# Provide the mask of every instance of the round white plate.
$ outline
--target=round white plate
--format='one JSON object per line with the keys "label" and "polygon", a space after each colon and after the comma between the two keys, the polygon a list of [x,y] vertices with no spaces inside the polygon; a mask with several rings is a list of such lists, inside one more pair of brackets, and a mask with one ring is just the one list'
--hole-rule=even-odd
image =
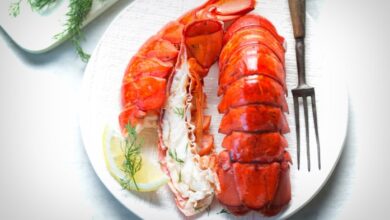
{"label": "round white plate", "polygon": [[[97,174],[109,191],[126,207],[141,218],[178,218],[183,216],[175,206],[174,200],[167,186],[151,193],[140,193],[123,190],[119,184],[111,177],[105,166],[102,148],[102,132],[107,124],[118,130],[118,115],[120,111],[120,90],[123,74],[129,60],[143,43],[169,21],[175,19],[189,9],[202,3],[197,0],[161,0],[157,3],[153,0],[134,1],[116,18],[105,33],[93,54],[86,69],[83,84],[80,123],[86,151]],[[340,78],[333,75],[330,66],[326,61],[318,34],[318,25],[307,15],[306,58],[307,62],[306,67],[308,84],[315,86],[316,91],[320,138],[322,150],[322,169],[318,171],[313,123],[310,124],[312,171],[307,171],[305,137],[303,126],[301,126],[302,143],[301,150],[301,170],[297,171],[296,152],[295,122],[293,116],[292,96],[290,92],[288,98],[290,113],[288,117],[291,133],[286,135],[289,143],[289,148],[293,161],[291,168],[292,200],[287,208],[274,218],[284,218],[290,216],[309,202],[319,191],[323,187],[333,170],[341,153],[347,128],[348,108],[348,99],[346,89]],[[273,22],[280,34],[286,38],[287,44],[286,62],[287,78],[287,84],[290,90],[296,86],[297,79],[295,55],[295,44],[292,34],[292,28],[287,1],[283,0],[262,0],[257,5],[254,13],[258,13],[266,17]],[[216,95],[218,69],[215,65],[210,71],[205,87],[209,104],[208,110],[213,116],[211,131],[215,134],[216,146],[218,150],[222,137],[217,131],[221,116],[217,112],[217,105],[219,101]],[[217,214],[223,207],[215,200],[210,211],[195,216],[199,218],[229,218],[233,216],[225,214]],[[258,213],[252,212],[241,218],[263,218]],[[304,125],[303,113],[301,109],[301,125]],[[311,113],[308,121],[313,122]]]}

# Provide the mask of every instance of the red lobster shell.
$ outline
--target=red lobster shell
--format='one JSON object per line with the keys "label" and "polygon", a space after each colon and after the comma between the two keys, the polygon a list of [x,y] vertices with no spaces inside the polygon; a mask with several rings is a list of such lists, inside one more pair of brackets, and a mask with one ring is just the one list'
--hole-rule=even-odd
{"label": "red lobster shell", "polygon": [[139,132],[144,128],[152,127],[158,128],[160,139],[159,144],[160,162],[163,169],[170,178],[169,185],[174,195],[178,208],[187,216],[193,215],[206,209],[212,201],[215,187],[218,191],[218,182],[214,172],[215,159],[213,137],[208,131],[210,124],[211,116],[203,115],[203,109],[206,104],[206,97],[203,91],[203,79],[207,74],[209,68],[217,59],[221,51],[223,38],[223,21],[231,21],[254,9],[255,0],[208,0],[206,3],[186,13],[178,19],[169,23],[142,45],[136,54],[130,61],[124,75],[121,93],[122,111],[119,116],[119,122],[123,132],[125,133],[125,126],[129,123]]}
{"label": "red lobster shell", "polygon": [[224,114],[218,131],[226,135],[223,141],[224,150],[218,155],[217,173],[220,184],[220,191],[216,193],[219,201],[228,207],[231,212],[238,215],[244,214],[250,210],[256,210],[268,216],[277,214],[291,199],[291,195],[289,171],[290,155],[286,150],[287,142],[283,136],[289,129],[284,112],[288,111],[285,95],[286,88],[285,79],[284,56],[285,52],[283,37],[279,36],[274,26],[265,18],[255,15],[245,15],[233,23],[226,32],[224,39],[224,44],[219,61],[220,72],[218,93],[223,96],[218,108],[219,112]]}
{"label": "red lobster shell", "polygon": [[[170,22],[157,33],[144,43],[130,61],[124,75],[121,93],[122,111],[119,116],[119,121],[122,131],[126,124],[130,122],[132,126],[136,127],[138,131],[146,127],[157,127],[157,119],[166,99],[166,92],[167,80],[173,72],[177,62],[180,48],[183,38],[183,30],[185,26],[197,20],[206,19],[216,19],[220,21],[230,21],[239,17],[254,9],[255,4],[255,0],[208,0],[206,3],[186,13],[181,17],[175,21]],[[204,56],[203,62],[211,62],[207,56],[207,52],[200,49],[194,52],[200,56]],[[203,63],[209,66],[213,63]]]}

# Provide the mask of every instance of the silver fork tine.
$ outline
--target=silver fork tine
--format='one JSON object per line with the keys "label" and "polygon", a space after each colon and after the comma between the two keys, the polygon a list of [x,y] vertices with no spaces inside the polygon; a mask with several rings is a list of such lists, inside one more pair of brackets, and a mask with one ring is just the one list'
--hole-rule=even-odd
{"label": "silver fork tine", "polygon": [[319,169],[321,169],[321,159],[320,146],[318,130],[317,118],[316,103],[315,94],[313,93],[312,97],[311,95],[312,108],[313,114],[313,118],[315,130],[316,139],[317,147],[318,165]]}
{"label": "silver fork tine", "polygon": [[310,164],[311,166],[310,159],[310,149],[309,132],[308,115],[308,111],[307,96],[305,95],[302,97],[303,99],[304,112],[305,126],[306,139],[307,157],[308,167],[308,171],[310,171]]}
{"label": "silver fork tine", "polygon": [[297,163],[298,171],[300,168],[300,130],[299,113],[299,107],[298,98],[297,96],[293,96],[294,106],[295,119],[296,127],[297,145]]}
{"label": "silver fork tine", "polygon": [[298,171],[300,167],[300,144],[299,111],[299,105],[298,98],[302,97],[303,101],[304,113],[305,126],[307,155],[308,171],[310,172],[311,168],[310,149],[310,135],[308,119],[308,105],[307,100],[309,96],[311,98],[314,124],[317,145],[318,165],[319,169],[321,169],[320,151],[320,147],[318,131],[317,117],[315,96],[314,87],[309,86],[306,82],[305,59],[305,31],[306,9],[306,0],[288,0],[293,29],[293,32],[295,40],[295,47],[297,66],[298,80],[298,84],[296,88],[292,90],[294,104],[297,139],[297,147]]}

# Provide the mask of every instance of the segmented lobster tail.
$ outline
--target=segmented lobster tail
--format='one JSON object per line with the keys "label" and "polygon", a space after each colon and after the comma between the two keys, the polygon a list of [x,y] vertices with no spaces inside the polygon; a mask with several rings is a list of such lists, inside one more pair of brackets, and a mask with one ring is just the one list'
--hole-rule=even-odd
{"label": "segmented lobster tail", "polygon": [[214,170],[216,159],[214,152],[213,136],[208,132],[212,116],[205,115],[203,110],[206,105],[206,97],[203,91],[203,79],[207,74],[210,66],[218,59],[223,43],[223,22],[236,19],[254,9],[255,0],[210,0],[202,5],[186,13],[178,19],[169,23],[143,44],[130,61],[124,75],[121,91],[122,111],[119,116],[119,123],[122,130],[126,134],[125,127],[129,122],[139,134],[144,128],[157,128],[159,132],[159,151],[161,166],[170,178],[169,185],[175,196],[178,208],[187,216],[193,215],[207,208],[213,199],[214,189],[219,190],[219,185]]}
{"label": "segmented lobster tail", "polygon": [[120,126],[123,130],[125,126],[129,122],[140,131],[145,127],[157,127],[157,117],[165,101],[167,80],[171,73],[177,61],[183,28],[183,25],[177,22],[169,22],[163,29],[141,46],[138,52],[130,61],[124,75],[121,93],[121,97],[123,109],[119,117]]}
{"label": "segmented lobster tail", "polygon": [[218,107],[219,112],[224,114],[218,131],[226,135],[221,146],[225,148],[219,155],[216,169],[220,184],[220,190],[217,194],[218,199],[233,213],[237,215],[244,214],[250,210],[256,210],[268,216],[277,214],[291,199],[291,195],[289,171],[290,155],[286,150],[287,142],[283,135],[290,131],[284,113],[288,111],[285,95],[286,88],[285,79],[284,57],[285,51],[283,37],[279,36],[274,26],[265,18],[255,15],[247,15],[240,18],[231,25],[224,36],[224,44],[219,61],[220,72],[218,92],[222,99]]}
{"label": "segmented lobster tail", "polygon": [[[130,61],[124,75],[121,93],[122,107],[122,111],[119,116],[119,121],[122,131],[126,124],[130,122],[139,131],[146,127],[157,127],[157,122],[161,109],[165,102],[166,98],[166,92],[167,80],[171,75],[178,60],[178,56],[183,37],[183,31],[185,26],[197,20],[206,19],[215,19],[221,21],[229,21],[239,17],[254,9],[255,4],[255,0],[210,0],[202,5],[186,13],[178,19],[169,23],[142,45],[136,54]],[[198,54],[206,52],[204,51],[198,51]]]}

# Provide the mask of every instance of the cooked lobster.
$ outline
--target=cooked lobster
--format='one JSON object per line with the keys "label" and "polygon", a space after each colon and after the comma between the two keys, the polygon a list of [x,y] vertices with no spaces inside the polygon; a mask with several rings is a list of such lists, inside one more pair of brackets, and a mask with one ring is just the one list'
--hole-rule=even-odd
{"label": "cooked lobster", "polygon": [[[119,117],[120,125],[123,131],[125,126],[129,122],[139,131],[146,127],[157,127],[158,117],[166,99],[166,94],[167,80],[173,72],[177,62],[181,43],[183,39],[183,30],[185,26],[199,19],[216,19],[222,21],[231,21],[241,16],[254,9],[255,4],[255,0],[208,0],[206,3],[186,13],[178,19],[169,23],[143,44],[136,54],[132,57],[124,74],[121,92],[122,111]],[[200,47],[195,53],[206,53]]]}
{"label": "cooked lobster", "polygon": [[126,124],[130,123],[139,132],[145,128],[151,127],[158,128],[159,138],[159,149],[160,163],[162,168],[170,178],[169,185],[174,194],[177,206],[185,215],[189,216],[200,212],[207,208],[212,201],[215,189],[219,191],[219,184],[213,168],[216,163],[216,156],[214,150],[213,136],[208,132],[212,116],[205,115],[203,110],[206,105],[206,97],[203,91],[203,79],[207,74],[210,67],[217,59],[222,48],[223,40],[223,22],[234,20],[252,10],[255,5],[255,0],[209,0],[205,4],[186,13],[177,20],[169,23],[154,36],[141,46],[138,52],[130,61],[124,75],[121,93],[123,109],[119,116],[119,122],[123,133]]}
{"label": "cooked lobster", "polygon": [[213,168],[215,167],[215,155],[213,152],[213,136],[208,132],[210,124],[210,116],[205,116],[203,112],[206,105],[206,97],[203,91],[203,78],[207,75],[209,68],[216,60],[222,48],[223,30],[222,23],[216,20],[198,20],[185,27],[184,32],[184,41],[180,51],[179,58],[174,72],[168,82],[168,93],[166,102],[161,115],[159,149],[161,166],[170,179],[169,185],[175,196],[177,206],[185,215],[190,216],[202,211],[208,207],[212,201],[214,194],[214,189],[218,187],[218,182]]}
{"label": "cooked lobster", "polygon": [[221,190],[217,191],[217,199],[236,215],[244,214],[250,210],[259,211],[267,216],[275,215],[291,200],[291,195],[289,171],[290,155],[286,150],[287,142],[283,135],[289,132],[289,127],[284,113],[288,111],[285,95],[286,90],[284,60],[285,49],[283,37],[279,36],[274,26],[263,17],[255,15],[245,15],[234,22],[228,29],[224,37],[224,45],[219,60],[220,73],[218,94],[223,97],[218,107],[219,113],[224,114],[219,128],[219,132],[226,135],[222,144],[224,150],[219,153],[216,168]]}

